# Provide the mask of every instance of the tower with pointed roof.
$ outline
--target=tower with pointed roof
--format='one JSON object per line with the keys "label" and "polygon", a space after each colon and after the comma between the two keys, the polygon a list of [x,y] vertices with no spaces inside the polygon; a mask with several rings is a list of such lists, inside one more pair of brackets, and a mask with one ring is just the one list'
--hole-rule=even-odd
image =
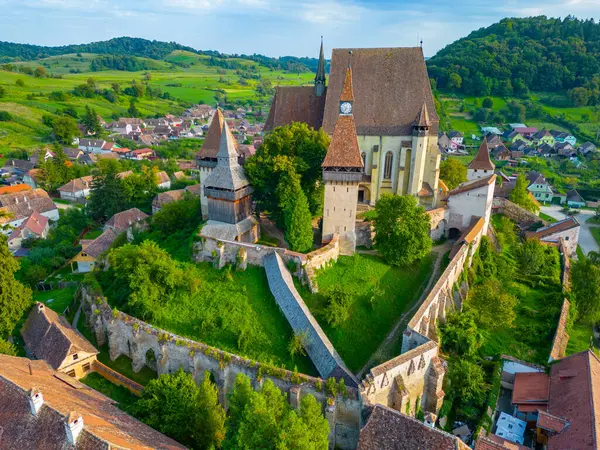
{"label": "tower with pointed roof", "polygon": [[224,120],[221,127],[219,146],[216,156],[217,163],[204,182],[204,194],[207,198],[208,210],[208,220],[201,231],[203,235],[220,239],[244,242],[256,242],[259,233],[257,220],[253,217],[251,207],[251,197],[252,189],[243,169],[238,160],[239,157],[235,141],[227,124]]}
{"label": "tower with pointed roof", "polygon": [[325,93],[325,85],[326,81],[325,70],[325,62],[323,46],[323,39],[321,36],[321,41],[320,52],[316,74],[315,79],[315,96],[322,97]]}
{"label": "tower with pointed roof", "polygon": [[495,166],[491,160],[489,148],[487,141],[487,137],[484,137],[477,154],[468,166],[467,175],[467,180],[472,181],[481,178],[488,177],[494,173]]}
{"label": "tower with pointed roof", "polygon": [[356,213],[359,185],[363,177],[363,161],[360,154],[353,113],[354,103],[354,95],[352,85],[352,72],[350,64],[346,71],[345,81],[339,100],[339,114],[333,132],[332,138],[325,158],[322,164],[325,195],[324,196],[323,227],[322,234],[324,243],[331,240],[335,234],[339,235],[340,243],[340,253],[349,255],[354,253],[356,246],[356,235],[355,231]]}

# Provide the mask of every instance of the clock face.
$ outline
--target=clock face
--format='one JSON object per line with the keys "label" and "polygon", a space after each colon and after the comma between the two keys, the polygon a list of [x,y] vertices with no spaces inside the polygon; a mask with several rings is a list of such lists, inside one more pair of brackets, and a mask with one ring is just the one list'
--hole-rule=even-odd
{"label": "clock face", "polygon": [[350,114],[352,111],[352,104],[349,102],[342,102],[340,105],[340,110],[342,114]]}

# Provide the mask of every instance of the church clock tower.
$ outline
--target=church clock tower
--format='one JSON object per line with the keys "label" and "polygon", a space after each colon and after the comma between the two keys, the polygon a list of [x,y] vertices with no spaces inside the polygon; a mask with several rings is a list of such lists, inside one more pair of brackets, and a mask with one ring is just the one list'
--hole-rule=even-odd
{"label": "church clock tower", "polygon": [[359,184],[363,176],[363,163],[360,153],[353,114],[353,108],[354,98],[352,84],[352,72],[350,66],[346,69],[346,76],[339,102],[339,115],[334,128],[332,138],[324,161],[322,165],[324,187],[325,191],[323,217],[323,242],[331,241],[335,233],[339,235],[340,243],[340,254],[350,255],[354,253],[356,246],[356,239],[355,226]]}

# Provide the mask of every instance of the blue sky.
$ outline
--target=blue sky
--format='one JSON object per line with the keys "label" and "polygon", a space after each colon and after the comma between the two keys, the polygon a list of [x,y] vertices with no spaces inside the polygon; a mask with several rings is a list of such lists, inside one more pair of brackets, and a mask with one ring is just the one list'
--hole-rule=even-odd
{"label": "blue sky", "polygon": [[260,53],[272,56],[292,55],[301,56],[317,56],[320,35],[324,35],[327,56],[333,47],[374,47],[417,46],[419,38],[423,39],[425,56],[433,56],[437,50],[475,29],[489,25],[508,15],[522,17],[542,14],[553,17],[562,17],[571,14],[581,18],[600,17],[600,0],[421,0],[417,1],[389,0],[187,0],[0,0],[0,40],[45,45],[59,45],[90,42],[124,35],[175,42],[206,50],[216,50],[227,53]]}

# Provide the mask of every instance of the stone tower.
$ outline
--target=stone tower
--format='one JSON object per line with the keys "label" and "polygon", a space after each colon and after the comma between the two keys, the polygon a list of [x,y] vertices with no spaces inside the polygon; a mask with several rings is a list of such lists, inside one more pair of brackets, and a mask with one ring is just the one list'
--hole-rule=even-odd
{"label": "stone tower", "polygon": [[487,142],[487,138],[484,138],[480,146],[478,153],[468,166],[467,175],[468,181],[472,181],[477,179],[491,176],[494,172],[495,166],[490,159],[488,143]]}
{"label": "stone tower", "polygon": [[333,132],[332,138],[323,165],[323,180],[325,189],[323,219],[323,242],[331,240],[334,234],[338,234],[340,239],[340,253],[350,255],[354,253],[356,245],[355,223],[359,184],[363,176],[363,161],[360,154],[353,112],[354,95],[352,85],[352,72],[349,64],[347,69],[344,84],[339,101],[339,114]]}
{"label": "stone tower", "polygon": [[321,36],[321,41],[320,52],[315,80],[315,96],[320,97],[324,95],[325,91],[326,80],[325,71],[325,63],[323,45],[323,39]]}
{"label": "stone tower", "polygon": [[417,195],[422,189],[425,176],[425,168],[427,163],[430,121],[426,103],[423,103],[416,118],[413,122],[412,139],[412,145],[410,162],[411,168],[409,179],[409,188],[408,192]]}
{"label": "stone tower", "polygon": [[204,182],[204,194],[207,198],[208,210],[208,221],[201,230],[203,235],[220,239],[245,242],[256,242],[259,236],[258,223],[252,214],[251,205],[251,197],[252,189],[243,169],[238,160],[238,154],[234,139],[226,122],[223,121],[220,135],[220,139],[216,165]]}

